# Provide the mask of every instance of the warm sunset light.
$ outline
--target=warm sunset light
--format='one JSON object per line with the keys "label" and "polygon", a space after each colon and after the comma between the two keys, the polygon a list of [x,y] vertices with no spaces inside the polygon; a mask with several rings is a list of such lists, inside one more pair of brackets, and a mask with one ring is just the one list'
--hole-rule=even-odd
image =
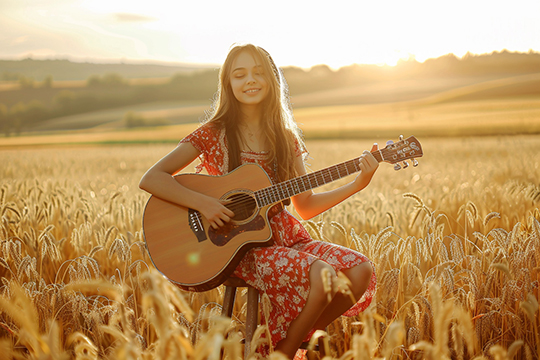
{"label": "warm sunset light", "polygon": [[540,2],[531,0],[517,0],[510,6],[507,2],[481,0],[444,2],[423,0],[407,1],[392,0],[383,2],[337,1],[321,6],[314,2],[274,1],[265,5],[256,5],[248,1],[202,1],[176,2],[157,0],[149,2],[94,0],[58,0],[36,1],[3,0],[0,6],[1,43],[0,58],[67,58],[79,61],[158,61],[220,64],[230,45],[236,42],[253,42],[268,49],[282,66],[291,65],[306,67],[324,63],[334,68],[354,63],[385,64],[393,65],[400,59],[414,57],[419,61],[451,53],[462,56],[468,52],[479,54],[506,49],[516,51],[540,50]]}
{"label": "warm sunset light", "polygon": [[539,263],[540,221],[540,0],[270,0],[0,0],[0,319],[0,359],[183,359],[393,360],[398,359],[540,359]]}

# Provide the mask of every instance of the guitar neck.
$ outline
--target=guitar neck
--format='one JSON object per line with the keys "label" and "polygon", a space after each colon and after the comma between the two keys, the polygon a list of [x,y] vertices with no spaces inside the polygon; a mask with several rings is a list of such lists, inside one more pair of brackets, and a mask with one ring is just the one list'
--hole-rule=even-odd
{"label": "guitar neck", "polygon": [[[360,171],[359,162],[360,156],[353,159],[298,177],[267,187],[259,190],[254,193],[259,207],[277,203],[296,195],[324,185]],[[378,162],[384,161],[383,151],[377,150],[370,153],[375,157]]]}

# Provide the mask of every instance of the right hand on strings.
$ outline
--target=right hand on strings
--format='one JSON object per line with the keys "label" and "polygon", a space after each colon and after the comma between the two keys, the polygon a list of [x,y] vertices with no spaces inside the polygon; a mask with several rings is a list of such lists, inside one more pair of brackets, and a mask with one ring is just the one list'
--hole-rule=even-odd
{"label": "right hand on strings", "polygon": [[205,196],[203,200],[197,210],[208,220],[212,228],[216,229],[224,225],[231,220],[232,217],[234,217],[234,212],[227,208],[225,205],[227,202],[219,200],[209,196]]}

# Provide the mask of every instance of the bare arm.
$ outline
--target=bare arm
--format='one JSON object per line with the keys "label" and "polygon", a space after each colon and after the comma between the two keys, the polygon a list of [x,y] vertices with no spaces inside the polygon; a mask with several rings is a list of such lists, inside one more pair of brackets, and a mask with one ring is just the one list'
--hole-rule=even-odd
{"label": "bare arm", "polygon": [[190,208],[200,211],[205,218],[209,220],[211,226],[215,228],[222,225],[230,220],[234,213],[223,205],[219,200],[189,189],[179,184],[173,177],[174,174],[182,170],[194,160],[200,153],[190,142],[179,144],[175,149],[161,159],[146,172],[141,179],[139,185],[140,188],[159,198]]}
{"label": "bare arm", "polygon": [[[325,211],[338,204],[352,195],[365,188],[370,182],[379,165],[378,162],[369,151],[364,151],[359,160],[360,173],[356,176],[355,180],[336,189],[330,191],[319,193],[313,193],[311,190],[295,196],[291,199],[298,214],[304,219],[309,219]],[[306,174],[306,170],[301,155],[296,160],[296,167],[299,176]],[[374,144],[371,151],[378,150],[377,144]]]}

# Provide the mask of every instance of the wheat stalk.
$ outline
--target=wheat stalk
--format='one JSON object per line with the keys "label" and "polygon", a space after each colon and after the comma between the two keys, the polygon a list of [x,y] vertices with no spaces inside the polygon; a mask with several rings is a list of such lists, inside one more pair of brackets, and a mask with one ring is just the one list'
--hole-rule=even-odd
{"label": "wheat stalk", "polygon": [[[333,356],[344,359],[429,358],[435,348],[462,358],[537,358],[539,354],[537,292],[540,256],[540,218],[538,185],[533,180],[540,177],[540,170],[520,167],[520,161],[540,161],[540,152],[534,139],[522,138],[514,162],[494,162],[501,145],[489,139],[476,139],[474,150],[482,164],[482,177],[472,175],[477,163],[459,161],[465,147],[454,140],[436,140],[421,166],[396,176],[381,165],[379,172],[387,181],[374,182],[368,188],[305,225],[314,238],[355,248],[374,261],[378,282],[376,297],[362,318],[341,319],[330,326],[324,340]],[[234,320],[218,321],[222,289],[199,294],[181,292],[156,273],[146,257],[141,228],[142,213],[147,196],[138,190],[135,173],[142,173],[167,150],[168,146],[93,148],[91,153],[75,148],[68,152],[52,149],[11,153],[0,169],[0,273],[1,277],[0,312],[0,352],[15,359],[64,359],[67,353],[77,358],[130,359],[187,359],[222,356],[230,360],[241,357],[242,318],[245,311],[245,297],[237,296]],[[335,163],[335,154],[327,150],[330,143],[318,143],[310,148],[322,167]],[[270,339],[268,327],[260,326],[252,350]],[[329,291],[348,289],[338,276]],[[262,294],[261,309],[271,318],[271,306]],[[29,320],[21,317],[22,308],[36,314]],[[119,163],[130,164],[130,175],[120,169]],[[345,142],[338,146],[345,155],[351,145]],[[439,284],[440,294],[434,296],[431,284]],[[516,146],[510,141],[499,139],[507,149]],[[404,186],[403,175],[416,179]],[[271,353],[270,358],[281,358],[279,353]],[[401,323],[408,331],[398,330]]]}

